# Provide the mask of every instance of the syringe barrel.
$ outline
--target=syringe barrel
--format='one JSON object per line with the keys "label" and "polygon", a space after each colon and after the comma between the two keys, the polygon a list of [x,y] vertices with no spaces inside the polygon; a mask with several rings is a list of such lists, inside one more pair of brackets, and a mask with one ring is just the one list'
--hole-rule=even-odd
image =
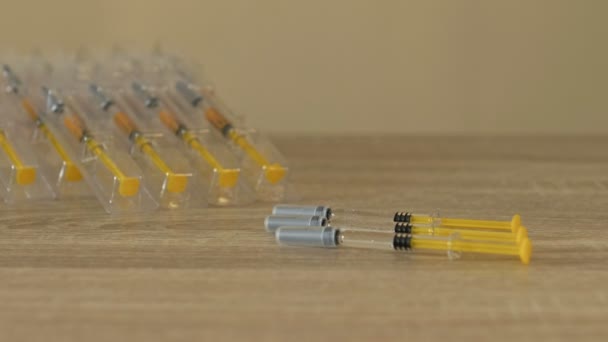
{"label": "syringe barrel", "polygon": [[277,242],[282,245],[299,246],[330,247],[340,246],[358,248],[389,250],[411,250],[411,236],[404,234],[395,234],[389,231],[368,230],[359,228],[344,228],[322,227],[312,227],[282,226],[276,230],[275,235]]}
{"label": "syringe barrel", "polygon": [[264,223],[265,227],[268,232],[275,232],[279,228],[285,226],[314,227],[323,227],[327,225],[327,220],[325,217],[315,216],[292,216],[273,215],[266,217]]}
{"label": "syringe barrel", "polygon": [[445,251],[450,259],[454,259],[459,257],[460,253],[452,249],[452,242],[458,239],[458,235],[454,234],[440,237],[425,235],[418,235],[394,233],[387,231],[370,230],[359,228],[340,228],[336,236],[336,244],[346,247],[389,250],[404,251],[406,252],[418,250],[436,250]]}
{"label": "syringe barrel", "polygon": [[290,205],[280,204],[273,207],[272,214],[274,215],[297,216],[317,216],[324,217],[330,219],[332,215],[331,207],[325,206],[316,206],[294,205]]}
{"label": "syringe barrel", "polygon": [[408,250],[411,248],[399,248],[395,246],[395,237],[401,237],[401,234],[395,234],[389,231],[368,230],[355,228],[357,229],[340,228],[336,236],[337,243],[342,246],[347,247],[375,249],[389,250],[400,249]]}
{"label": "syringe barrel", "polygon": [[337,229],[330,227],[282,227],[276,230],[275,235],[276,241],[281,245],[296,246],[319,247],[336,247],[336,237]]}

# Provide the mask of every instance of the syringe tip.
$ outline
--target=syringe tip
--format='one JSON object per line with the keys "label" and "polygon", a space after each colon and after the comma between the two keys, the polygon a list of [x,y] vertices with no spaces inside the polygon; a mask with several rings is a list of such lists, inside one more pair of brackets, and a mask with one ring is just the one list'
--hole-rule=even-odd
{"label": "syringe tip", "polygon": [[45,86],[42,86],[42,91],[44,95],[47,99],[47,105],[48,109],[54,113],[60,114],[63,113],[64,109],[64,104],[61,100],[56,97],[55,96],[51,90]]}
{"label": "syringe tip", "polygon": [[103,93],[103,89],[95,83],[90,83],[89,88],[93,94],[100,102],[100,106],[103,111],[107,111],[114,103],[111,99],[107,98],[105,94]]}
{"label": "syringe tip", "polygon": [[138,82],[137,81],[133,81],[131,85],[132,89],[136,91],[142,91],[143,89],[143,85],[142,85]]}

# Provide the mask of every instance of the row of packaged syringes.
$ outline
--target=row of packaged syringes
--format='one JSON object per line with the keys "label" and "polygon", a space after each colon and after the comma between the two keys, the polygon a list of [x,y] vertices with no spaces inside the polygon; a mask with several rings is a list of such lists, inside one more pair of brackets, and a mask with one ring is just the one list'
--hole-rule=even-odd
{"label": "row of packaged syringes", "polygon": [[155,54],[134,56],[117,54],[84,60],[65,56],[53,59],[38,57],[2,61],[4,90],[0,98],[0,194],[5,202],[50,198],[77,198],[94,195],[108,212],[113,213],[151,210],[157,208],[178,208],[211,205],[239,205],[256,200],[277,201],[289,196],[288,168],[282,156],[266,138],[247,126],[243,119],[234,115],[219,98],[215,90],[197,76],[196,69],[172,56]]}

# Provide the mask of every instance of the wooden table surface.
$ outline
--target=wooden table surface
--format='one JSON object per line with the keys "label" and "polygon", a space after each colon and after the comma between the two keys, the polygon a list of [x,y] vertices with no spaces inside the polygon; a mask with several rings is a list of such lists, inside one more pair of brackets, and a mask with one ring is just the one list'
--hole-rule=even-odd
{"label": "wooden table surface", "polygon": [[453,262],[442,256],[353,249],[310,249],[279,247],[262,227],[263,217],[269,213],[272,204],[259,203],[242,208],[207,209],[154,213],[146,216],[110,217],[94,200],[38,203],[30,208],[0,207],[0,341],[181,341],[238,339],[243,340],[393,340],[424,341],[472,338],[512,341],[583,340],[608,341],[608,138],[594,137],[374,137],[278,137],[274,138],[290,161],[303,204],[327,203],[335,207],[433,212],[438,207],[444,215],[508,220],[513,213],[520,213],[534,245],[533,263],[525,267],[515,258],[468,256]]}

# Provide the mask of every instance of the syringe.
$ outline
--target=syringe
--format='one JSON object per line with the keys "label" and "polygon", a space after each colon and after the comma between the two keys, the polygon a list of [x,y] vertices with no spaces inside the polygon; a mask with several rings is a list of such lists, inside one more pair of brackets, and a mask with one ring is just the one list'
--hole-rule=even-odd
{"label": "syringe", "polygon": [[279,228],[285,226],[306,226],[313,227],[336,226],[363,227],[367,230],[373,230],[385,232],[392,232],[400,234],[428,235],[435,236],[449,236],[457,232],[464,239],[521,244],[528,237],[526,227],[520,226],[516,233],[475,229],[434,227],[430,225],[418,224],[403,222],[390,223],[385,221],[374,219],[363,220],[351,219],[344,220],[338,219],[331,222],[324,217],[318,216],[290,216],[272,215],[267,217],[264,222],[265,227],[268,232],[274,232]]}
{"label": "syringe", "polygon": [[340,209],[333,209],[328,206],[320,205],[316,206],[279,204],[275,206],[272,211],[272,215],[299,216],[324,216],[331,222],[336,218],[341,217],[347,220],[351,217],[384,217],[392,222],[397,222],[428,225],[434,227],[466,228],[471,229],[481,229],[517,232],[521,224],[521,219],[519,215],[514,215],[511,221],[497,221],[445,218],[438,215],[418,214],[399,211],[382,213],[362,210]]}
{"label": "syringe", "polygon": [[139,191],[140,180],[136,177],[130,177],[124,174],[122,171],[106,152],[102,144],[98,143],[87,128],[84,122],[72,108],[69,104],[65,105],[63,101],[58,98],[52,91],[43,86],[43,91],[46,97],[48,110],[56,114],[62,115],[63,123],[68,130],[78,141],[86,146],[87,150],[99,160],[114,177],[119,184],[118,189],[119,194],[124,197],[130,197],[136,195]]}
{"label": "syringe", "polygon": [[166,175],[166,180],[164,186],[168,192],[177,193],[184,192],[187,186],[189,175],[174,172],[166,163],[157,152],[150,141],[144,136],[135,123],[125,112],[121,111],[117,104],[110,98],[105,93],[102,88],[94,84],[90,84],[90,91],[98,101],[101,109],[105,112],[110,113],[116,126],[127,135],[129,141],[137,146],[140,150],[156,168]]}
{"label": "syringe", "polygon": [[211,94],[200,94],[191,89],[187,83],[182,81],[176,81],[176,90],[194,107],[198,107],[202,108],[206,120],[224,136],[245,152],[248,157],[250,158],[263,169],[266,180],[271,184],[279,183],[285,176],[287,172],[287,168],[277,163],[272,163],[253,146],[246,136],[238,132],[231,121],[215,106],[210,101]]}
{"label": "syringe", "polygon": [[78,168],[73,162],[52,132],[49,129],[46,124],[38,114],[36,110],[29,100],[24,95],[21,89],[21,82],[8,65],[3,65],[3,75],[7,83],[6,90],[18,98],[21,106],[32,120],[36,123],[37,128],[51,145],[63,162],[62,173],[63,177],[68,181],[74,182],[82,180],[82,176]]}
{"label": "syringe", "polygon": [[135,93],[144,103],[147,108],[155,110],[161,122],[173,133],[178,137],[189,147],[193,150],[209,164],[218,174],[218,182],[221,187],[228,188],[233,188],[237,184],[240,173],[240,169],[229,168],[225,168],[215,157],[188,128],[184,123],[179,120],[175,114],[165,109],[159,108],[159,99],[149,93],[145,87],[140,82],[132,82],[132,88]]}
{"label": "syringe", "polygon": [[446,251],[451,259],[459,257],[461,252],[468,252],[490,254],[519,256],[522,263],[526,264],[530,262],[532,250],[531,242],[527,238],[518,245],[464,240],[456,234],[444,237],[404,234],[399,234],[369,230],[342,228],[328,226],[326,227],[282,227],[276,230],[275,235],[276,240],[280,245],[318,247],[346,247],[409,251],[424,250],[433,250]]}

